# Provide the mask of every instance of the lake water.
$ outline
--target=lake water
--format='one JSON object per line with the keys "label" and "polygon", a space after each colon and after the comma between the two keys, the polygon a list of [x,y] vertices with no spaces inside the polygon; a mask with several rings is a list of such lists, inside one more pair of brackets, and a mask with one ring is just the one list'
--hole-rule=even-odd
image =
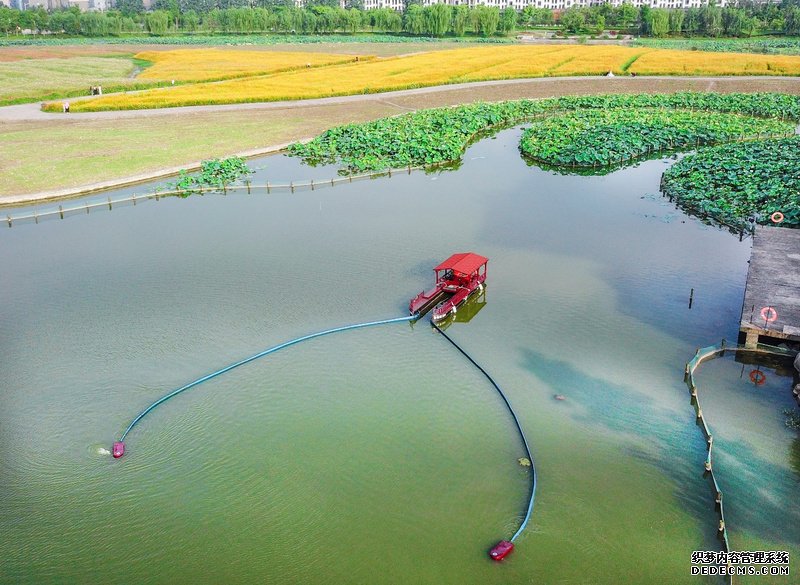
{"label": "lake water", "polygon": [[[563,176],[528,166],[518,155],[516,127],[471,146],[459,171],[402,175],[304,192],[192,196],[3,229],[0,235],[0,497],[0,583],[560,584],[699,583],[690,573],[692,550],[716,550],[716,512],[702,472],[704,447],[681,375],[696,347],[735,340],[751,243],[681,213],[657,194],[660,175],[670,161],[651,161],[601,177]],[[733,357],[705,363],[697,373],[707,419],[713,430],[733,549],[800,551],[798,437],[783,425],[782,409],[793,405],[787,373],[764,367],[767,383],[756,388]],[[119,461],[104,452],[145,405],[184,383],[283,341],[325,328],[404,315],[409,298],[432,283],[432,267],[453,252],[474,251],[490,258],[485,305],[469,323],[453,323],[447,332],[495,377],[518,412],[536,460],[540,483],[532,521],[505,562],[491,562],[486,550],[516,530],[525,510],[531,472],[516,462],[525,455],[512,421],[495,391],[426,321],[389,325],[315,339],[248,364],[176,397],[149,414],[127,437],[127,454]],[[331,178],[335,168],[312,169],[281,156],[250,162],[261,169],[254,182]],[[757,583],[791,583],[795,576]]]}

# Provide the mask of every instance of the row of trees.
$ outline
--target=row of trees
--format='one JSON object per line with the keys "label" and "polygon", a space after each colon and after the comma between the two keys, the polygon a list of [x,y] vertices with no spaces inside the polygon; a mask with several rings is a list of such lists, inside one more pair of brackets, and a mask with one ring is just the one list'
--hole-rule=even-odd
{"label": "row of trees", "polygon": [[81,13],[77,8],[48,12],[40,8],[21,11],[0,7],[0,30],[6,34],[27,30],[75,35],[102,36],[145,31],[157,35],[177,32],[288,33],[321,33],[373,31],[435,36],[475,34],[489,36],[531,26],[557,24],[567,33],[600,34],[605,28],[636,31],[645,36],[663,37],[672,34],[743,37],[762,31],[780,31],[790,35],[800,35],[800,0],[784,0],[784,4],[741,4],[737,7],[721,8],[711,5],[685,10],[653,9],[646,5],[637,8],[626,2],[616,8],[608,4],[564,10],[556,19],[552,10],[529,6],[519,12],[512,8],[453,6],[442,4],[424,7],[416,3],[409,3],[403,14],[387,8],[364,11],[358,7],[362,0],[349,0],[349,7],[341,8],[337,0],[315,0],[301,8],[296,7],[293,0],[156,0],[153,11],[145,12],[141,0],[116,0],[114,11]]}
{"label": "row of trees", "polygon": [[181,11],[175,0],[160,0],[156,9],[152,12],[142,13],[113,10],[105,12],[81,12],[76,8],[47,12],[42,9],[19,11],[0,7],[0,30],[7,34],[23,30],[91,36],[104,36],[143,31],[158,35],[174,32],[196,32],[261,33],[270,32],[311,34],[340,32],[353,33],[364,30],[396,33],[405,32],[414,35],[443,36],[448,35],[463,36],[468,33],[486,36],[514,31],[519,16],[513,8],[504,9],[482,6],[473,8],[440,4],[426,7],[411,4],[403,14],[387,8],[364,11],[356,8],[347,9],[318,4],[305,8],[291,6],[213,9],[203,14],[193,9]]}
{"label": "row of trees", "polygon": [[626,3],[616,8],[606,4],[585,8],[571,8],[561,14],[558,22],[565,31],[573,33],[598,33],[607,28],[637,29],[642,36],[663,37],[668,35],[748,37],[760,31],[781,32],[791,35],[800,34],[800,8],[793,0],[782,5],[765,3],[753,4],[742,3],[738,6],[721,8],[713,4],[687,9],[654,9],[646,4],[638,9]]}

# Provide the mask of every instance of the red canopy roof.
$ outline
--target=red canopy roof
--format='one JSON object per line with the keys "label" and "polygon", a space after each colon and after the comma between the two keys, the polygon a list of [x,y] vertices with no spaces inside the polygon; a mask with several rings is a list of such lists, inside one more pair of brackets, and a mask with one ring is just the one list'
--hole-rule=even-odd
{"label": "red canopy roof", "polygon": [[454,254],[433,269],[437,271],[451,269],[455,272],[466,275],[470,275],[483,265],[488,262],[487,258],[471,252],[465,253]]}

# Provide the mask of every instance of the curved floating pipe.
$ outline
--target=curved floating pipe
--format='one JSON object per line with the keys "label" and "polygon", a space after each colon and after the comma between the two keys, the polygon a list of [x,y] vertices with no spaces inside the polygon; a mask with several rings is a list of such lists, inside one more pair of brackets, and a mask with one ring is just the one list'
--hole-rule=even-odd
{"label": "curved floating pipe", "polygon": [[154,409],[171,398],[191,388],[240,366],[292,345],[326,335],[356,329],[379,325],[411,321],[418,319],[418,314],[408,316],[344,326],[318,332],[303,336],[275,346],[225,367],[191,382],[171,392],[155,401],[136,416],[113,446],[112,453],[114,458],[121,458],[125,451],[124,439],[138,422]]}
{"label": "curved floating pipe", "polygon": [[490,550],[489,555],[493,560],[499,561],[506,557],[514,548],[513,543],[525,528],[532,514],[537,484],[537,477],[534,459],[527,440],[518,418],[507,397],[499,386],[489,374],[463,349],[440,328],[435,322],[431,321],[432,326],[478,369],[491,383],[503,400],[514,421],[525,448],[528,458],[531,463],[532,479],[529,501],[525,517],[519,528],[509,540],[501,540]]}

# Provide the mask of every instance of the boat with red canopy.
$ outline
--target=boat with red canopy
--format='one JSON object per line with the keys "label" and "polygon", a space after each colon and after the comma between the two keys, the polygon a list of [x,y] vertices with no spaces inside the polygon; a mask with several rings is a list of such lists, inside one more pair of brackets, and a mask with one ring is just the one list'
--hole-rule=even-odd
{"label": "boat with red canopy", "polygon": [[421,316],[434,307],[432,319],[437,321],[457,312],[458,307],[474,292],[483,289],[486,278],[488,258],[471,252],[454,254],[434,268],[435,276],[435,283],[432,289],[422,292],[412,299],[409,304],[409,310],[411,315],[419,314]]}

